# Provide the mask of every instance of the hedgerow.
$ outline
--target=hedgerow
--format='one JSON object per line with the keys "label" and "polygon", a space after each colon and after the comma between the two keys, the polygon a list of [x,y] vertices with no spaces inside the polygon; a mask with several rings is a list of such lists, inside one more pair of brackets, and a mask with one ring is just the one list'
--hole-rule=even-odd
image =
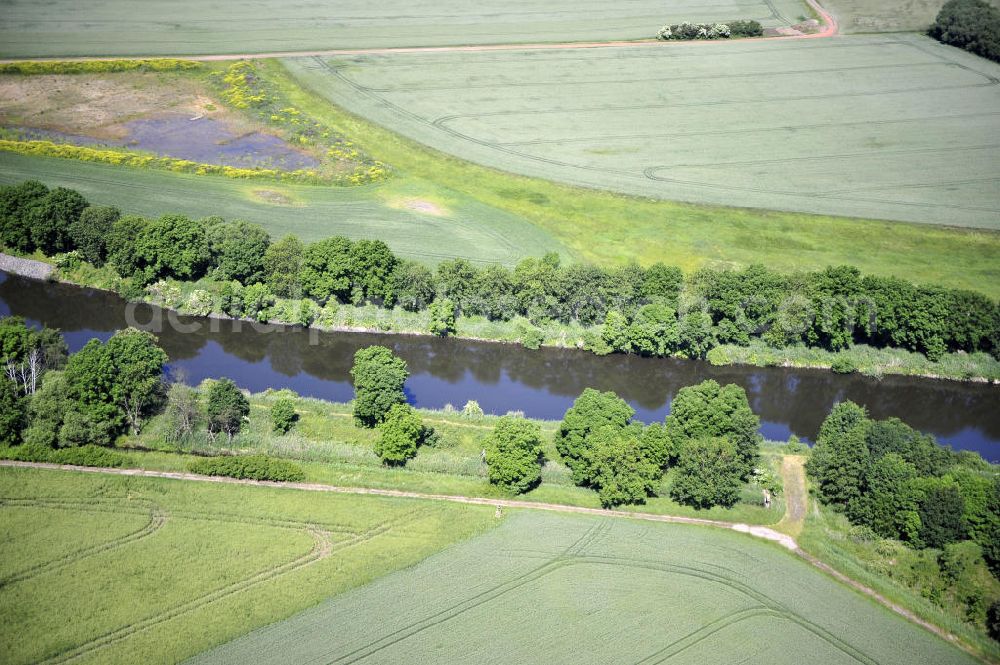
{"label": "hedgerow", "polygon": [[237,456],[206,458],[195,460],[189,464],[188,469],[193,473],[212,476],[222,476],[243,479],[286,482],[297,482],[305,479],[304,471],[297,465],[288,461],[269,457],[262,455],[251,455],[247,456]]}
{"label": "hedgerow", "polygon": [[661,40],[708,40],[750,37],[758,37],[763,35],[763,27],[759,22],[752,20],[739,20],[725,23],[695,23],[685,22],[665,26],[658,31],[657,38]]}
{"label": "hedgerow", "polygon": [[134,60],[127,59],[123,60],[63,61],[25,61],[0,64],[0,74],[19,74],[24,75],[106,73],[133,71],[162,72],[169,71],[187,71],[199,69],[204,66],[199,62],[177,59],[144,59]]}
{"label": "hedgerow", "polygon": [[128,465],[130,461],[128,456],[115,450],[95,445],[55,449],[47,446],[35,444],[25,444],[16,446],[0,449],[0,458],[19,461],[49,463],[93,467],[120,468]]}

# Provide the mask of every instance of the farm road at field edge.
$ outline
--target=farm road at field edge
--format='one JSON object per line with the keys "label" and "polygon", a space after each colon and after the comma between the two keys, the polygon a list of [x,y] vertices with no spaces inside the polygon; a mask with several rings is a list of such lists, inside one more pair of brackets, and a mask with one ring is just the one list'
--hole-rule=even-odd
{"label": "farm road at field edge", "polygon": [[590,50],[404,54],[287,59],[283,61],[304,84],[340,106],[433,147],[495,168],[563,182],[670,200],[995,229],[1000,224],[1000,65],[916,35],[842,37],[822,40],[656,45]]}
{"label": "farm road at field edge", "polygon": [[972,663],[972,659],[938,638],[872,604],[779,549],[726,532],[679,525],[642,524],[624,520],[518,513],[493,531],[434,556],[414,568],[397,573],[201,655],[189,662],[200,665],[297,662],[350,663],[577,663],[585,665],[610,662],[691,664],[708,662],[863,664],[867,665]]}
{"label": "farm road at field edge", "polygon": [[272,0],[224,1],[207,3],[196,0],[90,0],[86,2],[17,0],[5,3],[0,20],[0,57],[17,58],[75,56],[187,55],[321,50],[326,49],[651,39],[662,25],[681,21],[706,22],[757,19],[766,27],[788,26],[811,14],[802,0],[548,0],[544,5],[528,0],[483,0],[473,3],[456,0],[384,0],[376,4],[363,0],[303,0],[293,3]]}

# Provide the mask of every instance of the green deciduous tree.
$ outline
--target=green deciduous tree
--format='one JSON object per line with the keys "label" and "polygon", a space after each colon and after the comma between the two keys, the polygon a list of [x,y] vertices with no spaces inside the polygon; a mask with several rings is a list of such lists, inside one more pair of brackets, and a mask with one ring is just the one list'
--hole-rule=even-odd
{"label": "green deciduous tree", "polygon": [[678,356],[695,359],[704,359],[707,353],[717,345],[711,318],[707,313],[699,311],[692,311],[681,317],[678,324],[678,335],[677,346]]}
{"label": "green deciduous tree", "polygon": [[20,442],[22,432],[25,426],[26,418],[26,406],[25,401],[16,385],[5,377],[0,376],[0,445],[11,446]]}
{"label": "green deciduous tree", "polygon": [[265,282],[276,296],[287,298],[300,298],[302,294],[302,286],[300,276],[304,252],[304,245],[295,235],[287,235],[269,246],[265,252],[263,260]]}
{"label": "green deciduous tree", "polygon": [[460,312],[465,313],[470,304],[474,291],[474,282],[477,272],[470,262],[464,259],[453,259],[443,261],[438,264],[435,277],[437,296],[447,298],[453,301]]}
{"label": "green deciduous tree", "polygon": [[386,243],[379,240],[358,240],[350,249],[351,301],[358,305],[363,302],[388,303],[393,302],[392,277],[398,261]]}
{"label": "green deciduous tree", "polygon": [[73,245],[69,231],[70,227],[77,222],[81,214],[89,205],[85,198],[76,191],[58,187],[49,192],[32,206],[27,213],[33,245],[47,255],[73,250]]}
{"label": "green deciduous tree", "polygon": [[16,185],[0,187],[0,244],[19,252],[29,252],[35,249],[31,234],[31,226],[28,212],[40,202],[49,192],[48,188],[40,182],[29,180]]}
{"label": "green deciduous tree", "polygon": [[498,420],[493,431],[486,439],[485,445],[489,482],[513,493],[523,493],[538,485],[541,479],[541,467],[543,458],[541,432],[537,423],[513,416],[504,416]]}
{"label": "green deciduous tree", "polygon": [[678,323],[675,311],[669,305],[656,303],[643,306],[638,311],[628,329],[628,334],[632,347],[637,353],[647,356],[666,356],[676,352],[679,340]]}
{"label": "green deciduous tree", "polygon": [[352,245],[351,241],[345,237],[335,236],[306,246],[303,255],[300,277],[304,292],[321,303],[333,298],[346,303],[350,298],[351,287]]}
{"label": "green deciduous tree", "polygon": [[871,464],[871,457],[866,441],[866,436],[869,423],[864,409],[849,400],[836,405],[821,426],[817,441],[806,468],[824,501],[842,510],[852,502],[860,499]]}
{"label": "green deciduous tree", "polygon": [[376,441],[374,450],[384,464],[392,466],[400,466],[416,456],[419,443],[424,433],[424,429],[420,417],[408,404],[396,403],[389,408],[383,420],[378,426],[381,433],[380,438]]}
{"label": "green deciduous tree", "polygon": [[399,304],[405,311],[415,312],[424,309],[434,300],[435,292],[434,276],[430,269],[416,261],[400,260],[396,265],[390,277],[388,289],[393,296],[394,302]]}
{"label": "green deciduous tree", "polygon": [[31,399],[28,412],[30,425],[24,433],[25,443],[37,446],[52,447],[57,444],[58,435],[66,414],[73,408],[73,401],[69,394],[69,387],[64,371],[50,371],[44,376],[41,386]]}
{"label": "green deciduous tree", "polygon": [[106,247],[108,256],[107,260],[115,269],[118,274],[123,277],[129,277],[140,271],[143,265],[142,259],[139,253],[139,239],[143,234],[148,222],[145,218],[134,215],[125,215],[115,222],[108,237]]}
{"label": "green deciduous tree", "polygon": [[572,472],[573,481],[579,485],[589,484],[592,476],[590,466],[590,451],[593,447],[593,443],[590,439],[591,434],[607,427],[623,429],[629,424],[636,411],[613,392],[601,392],[587,387],[566,413],[555,436],[556,449]]}
{"label": "green deciduous tree", "polygon": [[118,332],[105,344],[93,339],[77,353],[71,356],[66,368],[66,378],[70,396],[74,399],[81,414],[94,424],[108,427],[111,433],[115,433],[122,424],[128,424],[134,433],[138,433],[143,418],[162,397],[162,369],[167,360],[165,352],[158,346],[156,338],[150,333],[130,328]]}
{"label": "green deciduous tree", "polygon": [[916,485],[918,470],[896,453],[890,453],[874,461],[866,475],[865,491],[848,505],[847,513],[852,522],[867,525],[883,538],[895,539],[918,542],[920,537],[921,523],[919,512],[920,493]]}
{"label": "green deciduous tree", "polygon": [[212,383],[208,390],[206,405],[206,412],[208,420],[208,429],[211,434],[225,433],[229,441],[240,431],[244,419],[249,415],[250,407],[248,400],[234,383],[228,379],[221,379]]}
{"label": "green deciduous tree", "polygon": [[600,428],[589,436],[590,449],[587,454],[590,478],[588,483],[597,490],[602,506],[608,508],[620,505],[644,503],[647,497],[654,494],[657,482],[662,474],[662,470],[648,458],[641,440],[642,427],[634,424],[623,428],[611,425]]}
{"label": "green deciduous tree", "polygon": [[739,472],[740,458],[736,446],[729,440],[722,438],[702,438],[689,441],[683,447],[676,466],[676,473],[671,489],[671,496],[680,503],[700,508],[709,508],[715,506],[731,507],[739,499],[742,483]]}
{"label": "green deciduous tree", "polygon": [[966,536],[966,527],[963,516],[964,504],[958,488],[954,483],[937,479],[925,479],[923,496],[919,504],[920,526],[920,538],[927,547],[939,548],[962,539]]}
{"label": "green deciduous tree", "polygon": [[115,224],[121,216],[119,209],[112,206],[88,206],[80,215],[78,219],[69,226],[69,235],[73,244],[85,260],[99,267],[104,265],[108,255],[107,245]]}
{"label": "green deciduous tree", "polygon": [[136,276],[146,283],[167,277],[173,277],[179,279],[196,279],[204,275],[210,263],[211,257],[205,226],[200,222],[192,220],[182,215],[165,215],[142,226],[134,249],[140,266]]}
{"label": "green deciduous tree", "polygon": [[409,373],[405,361],[394,355],[390,349],[380,346],[370,346],[360,349],[355,353],[353,366],[351,370],[355,392],[353,411],[355,420],[363,426],[371,428],[382,422],[394,404],[406,404],[406,399],[403,388]]}
{"label": "green deciduous tree", "polygon": [[696,439],[723,437],[731,441],[736,448],[738,461],[737,474],[745,480],[749,478],[757,464],[761,437],[758,431],[760,424],[759,418],[751,409],[744,389],[734,384],[721,386],[713,380],[707,380],[697,385],[684,388],[678,391],[671,404],[671,414],[664,420],[674,456],[680,454],[687,442]]}
{"label": "green deciduous tree", "polygon": [[270,246],[270,236],[261,226],[243,221],[213,223],[207,227],[206,235],[212,262],[215,267],[215,275],[222,280],[236,280],[246,285],[265,281],[265,256]]}

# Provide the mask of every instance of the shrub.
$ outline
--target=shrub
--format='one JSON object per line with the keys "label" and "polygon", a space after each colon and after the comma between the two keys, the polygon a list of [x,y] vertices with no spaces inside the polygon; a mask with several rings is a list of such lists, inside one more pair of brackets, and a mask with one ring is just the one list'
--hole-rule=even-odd
{"label": "shrub", "polygon": [[298,419],[298,415],[295,410],[294,401],[290,398],[285,397],[277,400],[271,408],[271,415],[273,428],[276,433],[284,434],[287,433]]}
{"label": "shrub", "polygon": [[843,355],[838,355],[833,361],[831,365],[831,369],[834,373],[841,374],[850,374],[856,372],[858,368],[854,361],[850,358]]}
{"label": "shrub", "polygon": [[521,342],[524,347],[531,350],[536,350],[541,347],[544,337],[542,331],[534,327],[526,327],[522,334]]}
{"label": "shrub", "polygon": [[477,400],[469,400],[464,406],[461,413],[463,417],[471,419],[478,419],[484,417],[484,412]]}
{"label": "shrub", "polygon": [[187,468],[193,473],[211,476],[222,476],[240,479],[245,479],[280,482],[299,482],[305,479],[305,472],[297,465],[285,460],[277,459],[262,455],[204,458],[192,461]]}
{"label": "shrub", "polygon": [[761,23],[755,20],[736,20],[728,23],[731,37],[736,38],[755,37],[759,37],[763,36],[763,27]]}
{"label": "shrub", "polygon": [[54,463],[93,467],[102,467],[119,468],[125,466],[129,463],[129,459],[126,455],[114,450],[94,445],[86,445],[75,448],[65,448],[52,451],[48,460]]}
{"label": "shrub", "polygon": [[429,329],[432,334],[443,337],[456,334],[455,305],[452,300],[446,298],[441,300],[436,300],[431,303],[429,307],[429,312],[431,320]]}

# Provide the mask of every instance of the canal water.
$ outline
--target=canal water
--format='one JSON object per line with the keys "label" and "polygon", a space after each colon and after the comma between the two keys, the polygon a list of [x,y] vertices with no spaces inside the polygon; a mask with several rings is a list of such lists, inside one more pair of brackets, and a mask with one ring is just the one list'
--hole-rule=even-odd
{"label": "canal water", "polygon": [[92,338],[106,339],[129,320],[150,325],[170,359],[168,371],[192,384],[207,378],[228,377],[252,391],[287,387],[302,395],[343,402],[353,397],[349,373],[354,352],[365,345],[383,344],[407,361],[411,375],[405,389],[415,407],[441,408],[449,403],[459,409],[472,398],[488,413],[523,412],[526,416],[558,420],[585,387],[616,391],[636,409],[638,418],[646,422],[661,420],[668,413],[672,397],[681,388],[708,379],[744,386],[767,439],[783,440],[792,434],[811,441],[833,404],[849,399],[865,406],[873,418],[897,417],[957,449],[975,450],[991,461],[1000,462],[1000,386],[891,376],[878,380],[856,375],[840,376],[827,371],[786,368],[714,367],[704,362],[619,355],[600,357],[581,351],[562,349],[527,350],[519,346],[417,336],[352,333],[319,333],[292,327],[266,326],[177,315],[148,305],[128,305],[114,294],[27,279],[0,272],[0,315],[15,314],[62,331],[74,352]]}

